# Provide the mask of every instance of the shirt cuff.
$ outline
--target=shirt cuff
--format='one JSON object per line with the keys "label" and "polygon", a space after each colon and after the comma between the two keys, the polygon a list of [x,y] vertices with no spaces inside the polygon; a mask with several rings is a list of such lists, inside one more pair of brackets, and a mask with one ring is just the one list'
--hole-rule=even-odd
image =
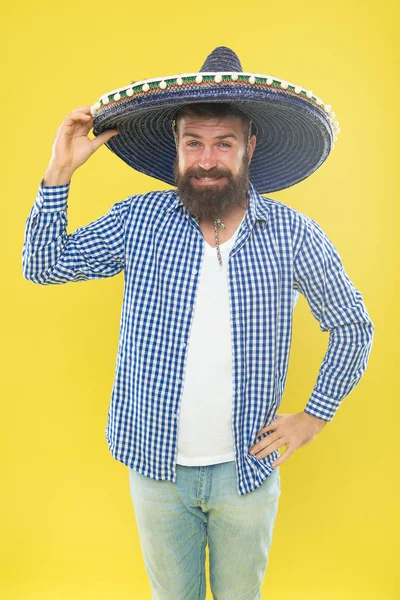
{"label": "shirt cuff", "polygon": [[61,185],[51,186],[43,186],[44,177],[40,183],[35,203],[36,209],[45,212],[57,212],[67,210],[67,204],[70,187],[70,182]]}
{"label": "shirt cuff", "polygon": [[304,410],[306,412],[314,416],[327,421],[331,421],[340,405],[340,401],[335,400],[327,397],[319,392],[314,390]]}

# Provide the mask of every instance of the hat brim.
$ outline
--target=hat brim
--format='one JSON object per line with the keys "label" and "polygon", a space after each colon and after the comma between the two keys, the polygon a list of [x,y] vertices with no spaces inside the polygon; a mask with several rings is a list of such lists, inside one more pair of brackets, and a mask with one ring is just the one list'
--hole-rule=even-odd
{"label": "hat brim", "polygon": [[178,109],[184,104],[206,102],[229,103],[238,108],[254,122],[257,130],[257,142],[250,166],[249,177],[256,190],[260,193],[274,192],[287,188],[305,179],[321,166],[331,151],[334,135],[331,121],[326,113],[312,101],[290,90],[238,82],[217,84],[171,87],[165,91],[155,87],[131,97],[126,96],[103,106],[97,112],[94,119],[93,132],[95,137],[107,129],[116,128],[120,132],[106,143],[108,148],[134,169],[171,185],[175,184],[173,169],[176,151],[172,128],[172,121]]}

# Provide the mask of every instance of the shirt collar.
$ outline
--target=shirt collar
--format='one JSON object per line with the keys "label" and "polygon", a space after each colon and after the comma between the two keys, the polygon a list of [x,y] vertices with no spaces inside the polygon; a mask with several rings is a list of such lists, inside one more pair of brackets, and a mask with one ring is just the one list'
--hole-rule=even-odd
{"label": "shirt collar", "polygon": [[[264,228],[268,220],[269,212],[269,206],[265,199],[255,189],[251,182],[249,182],[249,189],[247,195],[248,204],[244,222],[245,222],[248,228],[251,230],[257,220],[263,221],[262,225]],[[163,210],[170,213],[179,208],[184,206],[182,201],[174,189],[167,201],[163,206]]]}

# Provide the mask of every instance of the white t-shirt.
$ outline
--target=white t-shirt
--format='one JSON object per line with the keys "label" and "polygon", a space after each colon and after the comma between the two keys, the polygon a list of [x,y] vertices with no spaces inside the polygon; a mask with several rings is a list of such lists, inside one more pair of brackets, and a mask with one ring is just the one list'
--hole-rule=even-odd
{"label": "white t-shirt", "polygon": [[233,395],[232,386],[232,351],[230,317],[230,306],[227,273],[227,264],[229,253],[233,246],[244,218],[231,238],[220,245],[222,264],[222,269],[218,262],[217,249],[206,243],[189,341],[182,395],[179,414],[177,463],[190,466],[198,466],[221,463],[235,460],[235,453],[232,426]]}

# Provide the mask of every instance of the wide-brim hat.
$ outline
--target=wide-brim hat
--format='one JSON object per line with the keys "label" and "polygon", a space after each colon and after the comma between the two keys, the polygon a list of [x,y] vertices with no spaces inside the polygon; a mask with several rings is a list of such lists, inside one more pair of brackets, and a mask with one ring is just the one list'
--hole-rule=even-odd
{"label": "wide-brim hat", "polygon": [[334,146],[339,127],[331,108],[311,91],[270,75],[243,72],[239,58],[231,49],[222,46],[214,49],[198,72],[167,76],[138,81],[104,94],[90,109],[94,117],[93,132],[95,136],[109,129],[117,129],[119,133],[105,143],[108,148],[134,169],[174,186],[174,160],[177,154],[172,126],[173,120],[179,108],[186,104],[210,102],[228,103],[239,109],[252,120],[256,130],[257,142],[250,166],[249,179],[259,193],[273,192],[287,188],[305,179],[321,166]]}

